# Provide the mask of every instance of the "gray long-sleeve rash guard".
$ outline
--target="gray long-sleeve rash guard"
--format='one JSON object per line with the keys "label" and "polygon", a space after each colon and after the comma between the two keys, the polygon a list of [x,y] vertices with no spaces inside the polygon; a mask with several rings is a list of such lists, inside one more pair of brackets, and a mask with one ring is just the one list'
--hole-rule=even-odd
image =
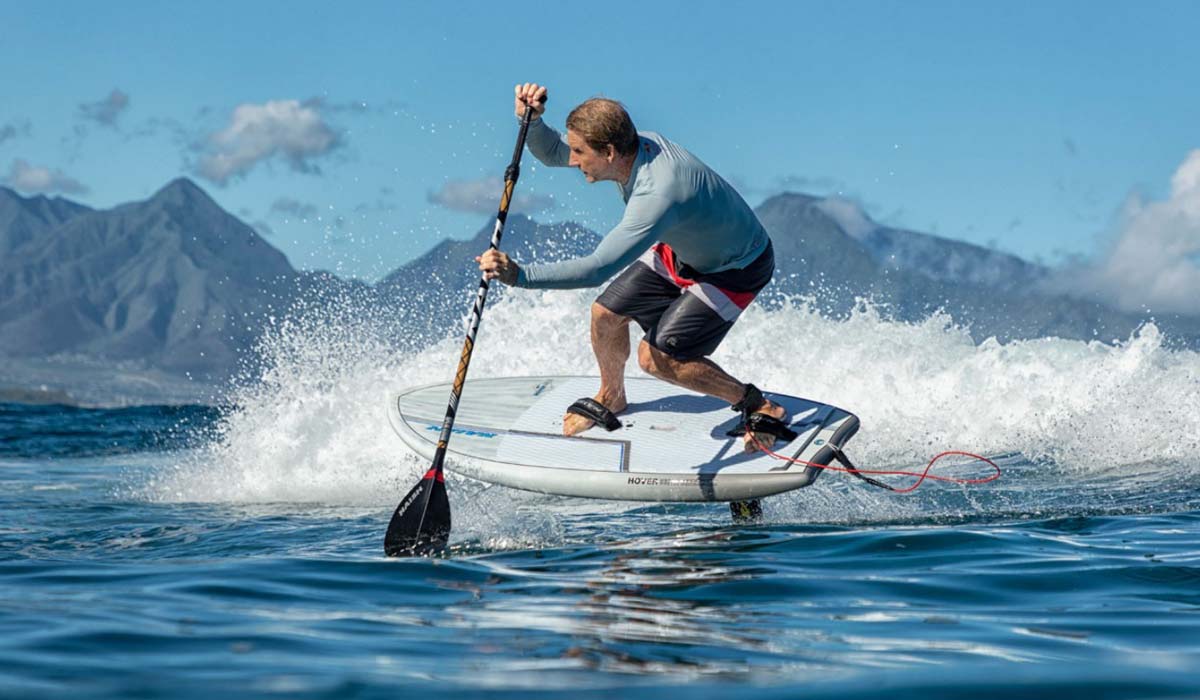
{"label": "gray long-sleeve rash guard", "polygon": [[[734,188],[687,150],[653,132],[639,132],[639,149],[629,181],[617,184],[627,207],[621,220],[606,236],[591,255],[557,263],[520,266],[516,287],[567,289],[598,286],[637,259],[655,242],[664,242],[674,250],[678,259],[705,274],[746,267],[767,249],[769,237],[757,217]],[[531,153],[547,166],[566,167],[570,150],[562,135],[539,118],[532,121],[526,142]]]}

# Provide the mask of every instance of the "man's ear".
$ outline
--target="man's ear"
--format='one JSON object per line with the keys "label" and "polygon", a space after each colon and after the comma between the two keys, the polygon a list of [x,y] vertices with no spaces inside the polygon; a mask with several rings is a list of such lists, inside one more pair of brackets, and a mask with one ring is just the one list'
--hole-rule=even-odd
{"label": "man's ear", "polygon": [[614,145],[612,144],[606,144],[606,157],[607,161],[611,163],[615,161],[618,155]]}

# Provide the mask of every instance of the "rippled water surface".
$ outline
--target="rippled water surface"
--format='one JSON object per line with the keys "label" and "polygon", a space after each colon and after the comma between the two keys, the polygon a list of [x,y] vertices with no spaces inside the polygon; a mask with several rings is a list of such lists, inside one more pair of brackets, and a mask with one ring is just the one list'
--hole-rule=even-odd
{"label": "rippled water surface", "polygon": [[[813,487],[764,501],[766,523],[734,526],[722,504],[651,505],[563,499],[450,478],[455,525],[452,549],[444,558],[388,560],[380,552],[391,510],[425,466],[389,432],[383,410],[387,389],[442,378],[454,344],[390,363],[352,330],[302,329],[275,339],[273,371],[226,409],[149,407],[107,410],[2,406],[0,417],[0,697],[407,697],[418,691],[439,696],[684,697],[1053,697],[1154,698],[1200,696],[1200,458],[1196,354],[1164,349],[1151,330],[1116,347],[1051,340],[1008,345],[972,344],[942,325],[896,327],[868,316],[836,325],[800,312],[788,324],[833,346],[834,365],[869,341],[875,349],[853,383],[835,367],[802,377],[767,376],[763,384],[852,408],[865,425],[849,446],[860,464],[913,467],[941,448],[969,449],[997,457],[1003,478],[977,487],[928,482],[911,495],[889,494],[838,474],[826,474]],[[479,372],[534,373],[546,360],[530,337],[492,336]],[[586,373],[585,341],[566,334],[544,340]],[[750,313],[746,327],[763,335],[779,324]],[[496,315],[535,313],[517,298],[499,306]]]}
{"label": "rippled water surface", "polygon": [[[1200,493],[1183,489],[1165,497],[1178,511],[1122,513],[1120,502],[1098,512],[1054,515],[964,514],[959,490],[949,489],[928,501],[940,516],[807,524],[803,493],[769,505],[767,525],[733,527],[720,505],[644,506],[567,501],[452,480],[453,507],[465,533],[445,559],[388,560],[380,556],[380,540],[390,509],[363,505],[154,503],[121,494],[179,453],[138,452],[130,455],[6,460],[1,465],[4,517],[0,570],[6,595],[0,605],[0,685],[6,697],[83,693],[91,697],[202,697],[224,688],[246,695],[320,697],[380,696],[400,688],[573,695],[581,691],[651,696],[663,685],[681,685],[716,696],[735,686],[750,696],[873,696],[883,686],[911,695],[960,690],[1097,693],[1106,697],[1169,697],[1200,693]],[[864,488],[827,475],[830,490],[811,507]],[[1035,478],[1036,469],[1008,460],[1011,479]]]}

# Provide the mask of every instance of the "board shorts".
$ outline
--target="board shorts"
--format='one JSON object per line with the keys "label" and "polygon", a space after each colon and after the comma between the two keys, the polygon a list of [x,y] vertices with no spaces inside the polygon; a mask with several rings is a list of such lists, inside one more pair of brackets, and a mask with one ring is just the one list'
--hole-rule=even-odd
{"label": "board shorts", "polygon": [[619,275],[595,301],[613,313],[633,319],[645,331],[644,341],[676,360],[690,360],[708,356],[715,351],[741,313],[770,281],[774,271],[773,247],[770,242],[764,252],[746,267],[713,273],[701,273],[678,260],[669,245],[657,243]]}

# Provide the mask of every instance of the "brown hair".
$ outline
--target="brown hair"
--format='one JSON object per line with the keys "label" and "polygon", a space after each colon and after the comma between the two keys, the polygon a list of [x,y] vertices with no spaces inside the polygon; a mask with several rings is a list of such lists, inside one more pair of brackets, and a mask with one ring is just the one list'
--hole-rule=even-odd
{"label": "brown hair", "polygon": [[639,145],[638,136],[631,119],[623,106],[615,100],[597,97],[589,99],[578,106],[570,113],[566,121],[567,128],[579,134],[591,148],[597,151],[604,151],[610,143],[619,155],[628,156],[636,153]]}

